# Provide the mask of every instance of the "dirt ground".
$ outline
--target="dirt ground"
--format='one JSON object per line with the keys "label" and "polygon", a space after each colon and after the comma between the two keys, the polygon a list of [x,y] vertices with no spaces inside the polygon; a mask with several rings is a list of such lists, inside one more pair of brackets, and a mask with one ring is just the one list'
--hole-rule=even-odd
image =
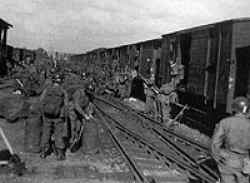
{"label": "dirt ground", "polygon": [[[0,125],[4,130],[10,142],[13,146],[15,151],[22,159],[26,163],[27,171],[24,176],[20,177],[7,173],[0,167],[0,182],[3,183],[64,183],[73,182],[71,183],[83,182],[87,182],[91,183],[106,182],[110,183],[115,182],[128,182],[128,172],[121,171],[119,168],[112,167],[112,163],[111,160],[107,159],[102,153],[95,155],[90,156],[84,155],[80,151],[74,154],[67,152],[67,159],[64,161],[56,161],[54,155],[49,156],[48,158],[44,160],[40,159],[39,154],[24,153],[24,120],[18,122],[13,124],[8,123],[2,119],[0,121]],[[1,149],[6,148],[2,139],[0,139],[0,145]]]}
{"label": "dirt ground", "polygon": [[[4,119],[0,119],[0,126],[4,131],[15,151],[21,158],[25,162],[27,170],[25,174],[21,177],[12,174],[0,166],[0,183],[76,183],[80,182],[93,183],[105,182],[109,183],[134,182],[132,177],[127,168],[122,164],[119,166],[117,166],[117,161],[113,157],[109,156],[112,152],[102,153],[104,152],[94,155],[84,155],[80,150],[76,153],[73,154],[69,152],[66,153],[67,160],[63,161],[56,161],[54,155],[49,156],[47,159],[43,160],[39,157],[39,154],[35,154],[29,153],[24,152],[24,142],[25,120],[20,120],[15,123],[9,123]],[[6,149],[2,138],[0,136],[0,149]],[[174,182],[177,183],[175,179],[175,181],[168,181],[168,183]],[[0,95],[4,94],[0,89]]]}
{"label": "dirt ground", "polygon": [[[70,183],[87,182],[92,183],[105,182],[109,183],[118,182],[127,182],[131,177],[127,170],[123,169],[119,167],[113,166],[114,163],[112,159],[108,157],[108,155],[104,153],[100,153],[96,155],[83,155],[80,150],[76,153],[73,154],[69,152],[66,153],[67,159],[64,161],[56,161],[54,155],[49,156],[47,159],[43,160],[39,157],[39,154],[25,153],[24,150],[24,134],[25,120],[20,120],[14,123],[9,123],[4,119],[0,118],[0,126],[4,131],[14,150],[21,158],[25,162],[27,170],[23,177],[19,177],[12,174],[3,167],[0,166],[0,182],[3,183]],[[5,96],[12,95],[8,90],[4,90],[0,89],[0,96]],[[0,136],[0,150],[6,149],[3,139]]]}

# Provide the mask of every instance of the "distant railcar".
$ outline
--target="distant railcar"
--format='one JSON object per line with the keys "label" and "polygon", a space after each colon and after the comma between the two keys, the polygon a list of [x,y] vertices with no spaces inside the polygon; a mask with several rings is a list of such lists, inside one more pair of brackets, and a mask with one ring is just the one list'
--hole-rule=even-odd
{"label": "distant railcar", "polygon": [[0,71],[0,75],[2,76],[6,75],[8,71],[7,64],[8,49],[7,42],[7,33],[9,28],[13,26],[4,20],[0,18],[0,66],[1,64]]}
{"label": "distant railcar", "polygon": [[250,96],[250,19],[245,18],[243,19],[235,19],[216,23],[192,28],[168,34],[162,36],[162,58],[160,75],[163,77],[163,82],[168,82],[170,79],[170,66],[169,61],[171,60],[179,64],[184,64],[184,78],[181,83],[185,90],[180,91],[181,102],[187,104],[203,109],[213,109],[222,112],[231,112],[231,104],[234,97],[239,96]]}
{"label": "distant railcar", "polygon": [[104,56],[101,57],[100,61],[103,62],[107,63],[110,65],[118,65],[119,69],[121,72],[128,71],[135,68],[136,65],[139,66],[139,70],[142,75],[146,78],[148,78],[153,77],[153,78],[157,83],[158,84],[160,79],[161,79],[159,75],[160,68],[161,52],[161,39],[152,39],[154,40],[149,40],[132,44],[124,45],[118,47],[106,49],[105,52]]}
{"label": "distant railcar", "polygon": [[28,57],[32,60],[34,61],[36,58],[36,51],[34,50],[32,50],[24,48],[13,48],[12,55],[12,59],[16,61],[15,62],[21,63],[23,61]]}

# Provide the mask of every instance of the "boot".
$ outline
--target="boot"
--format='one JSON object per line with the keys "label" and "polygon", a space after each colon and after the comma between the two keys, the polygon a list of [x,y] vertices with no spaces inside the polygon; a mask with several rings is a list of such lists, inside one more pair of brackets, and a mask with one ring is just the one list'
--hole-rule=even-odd
{"label": "boot", "polygon": [[51,154],[51,148],[48,146],[47,146],[43,148],[42,149],[40,156],[43,160],[44,159],[49,155]]}
{"label": "boot", "polygon": [[65,153],[64,149],[57,149],[57,156],[56,157],[58,158],[55,158],[59,161],[65,160],[66,159],[65,154]]}

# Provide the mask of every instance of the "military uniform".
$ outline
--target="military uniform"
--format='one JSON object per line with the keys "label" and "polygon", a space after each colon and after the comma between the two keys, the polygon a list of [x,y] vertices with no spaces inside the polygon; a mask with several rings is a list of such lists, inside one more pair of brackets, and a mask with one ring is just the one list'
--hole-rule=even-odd
{"label": "military uniform", "polygon": [[119,95],[121,99],[127,98],[128,96],[128,85],[127,78],[124,76],[120,76],[118,89],[119,91]]}
{"label": "military uniform", "polygon": [[180,82],[183,78],[184,80],[184,66],[181,64],[174,63],[170,65],[170,74],[174,83],[175,87],[180,84]]}
{"label": "military uniform", "polygon": [[38,72],[36,68],[33,64],[29,65],[27,65],[25,64],[22,69],[17,76],[20,78],[22,83],[23,83],[23,87],[20,88],[25,91],[25,95],[30,96],[34,96],[38,94],[37,91],[40,87],[40,78]]}
{"label": "military uniform", "polygon": [[94,107],[92,103],[89,103],[89,104],[86,109],[87,112],[90,118],[87,120],[83,131],[82,143],[82,147],[81,149],[82,153],[91,155],[99,152],[100,142],[98,129],[98,125],[96,119],[95,121],[93,116],[94,114]]}
{"label": "military uniform", "polygon": [[[53,83],[53,84],[47,87],[43,92],[41,96],[40,101],[42,102],[41,109],[42,113],[43,111],[43,129],[41,142],[42,152],[41,157],[45,158],[46,157],[46,153],[49,149],[51,144],[50,143],[52,136],[52,131],[54,125],[54,130],[53,134],[55,143],[55,148],[62,153],[64,153],[65,148],[64,137],[67,137],[67,127],[65,121],[67,117],[66,110],[67,112],[68,102],[68,97],[66,91],[58,84]],[[49,90],[52,90],[57,91],[58,95],[60,95],[63,99],[63,105],[60,106],[59,113],[57,116],[53,116],[45,114],[44,109],[45,111],[45,106],[47,102],[45,99],[47,94]],[[64,159],[64,155],[65,154],[61,154],[61,157],[58,157],[58,161]]]}
{"label": "military uniform", "polygon": [[242,173],[244,162],[243,164],[245,158],[249,158],[250,142],[250,120],[246,118],[246,114],[238,113],[236,115],[223,119],[217,124],[212,140],[212,154],[218,165],[219,170],[221,174],[221,183],[249,183],[249,176]]}
{"label": "military uniform", "polygon": [[170,115],[171,109],[171,103],[175,103],[178,102],[178,96],[176,92],[174,91],[174,87],[173,83],[168,83],[164,85],[160,88],[160,93],[157,97],[158,103],[159,106],[160,104],[160,107],[158,107],[161,113],[162,114],[160,114],[163,121],[164,122],[168,122],[171,117],[171,113]]}
{"label": "military uniform", "polygon": [[69,104],[69,116],[71,124],[71,137],[72,135],[71,141],[73,141],[79,133],[81,126],[85,119],[89,117],[88,111],[86,110],[88,105],[89,105],[89,99],[86,94],[84,89],[83,88],[79,88],[73,93],[72,98],[72,99]]}
{"label": "military uniform", "polygon": [[157,113],[156,102],[155,103],[156,97],[156,95],[155,94],[150,87],[145,87],[146,101],[146,105],[145,112],[150,114],[154,116],[155,117]]}

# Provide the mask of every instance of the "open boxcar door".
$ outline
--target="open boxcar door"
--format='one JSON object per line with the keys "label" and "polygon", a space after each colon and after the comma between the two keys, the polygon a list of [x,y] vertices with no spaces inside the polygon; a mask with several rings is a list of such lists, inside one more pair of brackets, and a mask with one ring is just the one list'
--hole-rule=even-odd
{"label": "open boxcar door", "polygon": [[235,88],[234,97],[241,96],[246,96],[250,95],[250,70],[249,72],[250,66],[250,46],[246,46],[248,47],[237,48],[236,51],[236,81]]}

